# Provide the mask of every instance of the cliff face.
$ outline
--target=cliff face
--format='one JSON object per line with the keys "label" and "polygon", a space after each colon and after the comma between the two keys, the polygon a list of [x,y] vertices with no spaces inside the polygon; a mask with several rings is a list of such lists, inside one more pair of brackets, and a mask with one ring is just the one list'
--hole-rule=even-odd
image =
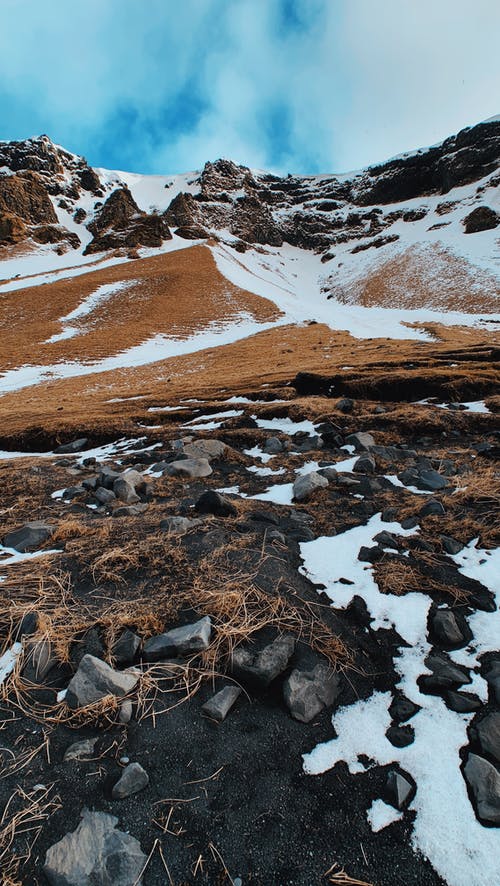
{"label": "cliff face", "polygon": [[[145,246],[158,247],[171,236],[170,229],[185,239],[228,238],[236,249],[243,250],[254,244],[280,247],[284,243],[322,253],[327,261],[336,245],[352,242],[352,251],[383,247],[399,237],[391,228],[397,221],[410,222],[424,218],[426,209],[403,204],[433,195],[448,195],[456,188],[475,183],[496,172],[500,165],[500,120],[492,120],[464,130],[439,145],[404,155],[350,176],[280,176],[254,172],[227,159],[209,163],[189,183],[189,187],[177,189],[170,202],[165,205],[168,181],[158,195],[161,211],[148,212],[138,206],[123,174],[93,170],[85,160],[53,144],[47,137],[0,144],[0,246],[31,240],[44,243],[58,243],[58,249],[79,248],[81,240],[86,253]],[[498,225],[498,214],[488,206],[478,206],[490,227]],[[491,177],[489,187],[497,185],[500,177]],[[443,216],[452,203],[443,200]]]}

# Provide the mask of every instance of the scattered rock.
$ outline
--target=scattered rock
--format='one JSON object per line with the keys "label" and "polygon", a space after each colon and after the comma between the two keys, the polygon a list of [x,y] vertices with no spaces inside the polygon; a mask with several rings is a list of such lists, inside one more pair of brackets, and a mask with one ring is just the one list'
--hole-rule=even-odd
{"label": "scattered rock", "polygon": [[77,671],[68,685],[66,697],[66,702],[70,708],[84,707],[110,695],[120,698],[132,691],[138,680],[138,674],[116,671],[103,661],[87,653],[82,659]]}
{"label": "scattered rock", "polygon": [[452,710],[459,713],[469,713],[477,711],[482,707],[482,703],[477,695],[467,693],[455,690],[449,690],[443,695],[446,705]]}
{"label": "scattered rock", "polygon": [[223,456],[227,448],[227,445],[221,441],[214,439],[207,439],[205,440],[200,440],[184,445],[184,454],[190,458],[201,458],[209,460],[219,458]]}
{"label": "scattered rock", "polygon": [[420,510],[420,516],[424,517],[427,516],[440,516],[446,513],[445,507],[443,505],[439,500],[431,498],[424,504]]}
{"label": "scattered rock", "polygon": [[94,495],[97,500],[102,504],[107,504],[111,502],[116,500],[115,492],[111,490],[104,487],[98,487],[95,491]]}
{"label": "scattered rock", "polygon": [[139,636],[130,630],[126,628],[112,647],[112,655],[115,661],[119,664],[129,664],[133,661],[141,645],[141,640]]}
{"label": "scattered rock", "polygon": [[389,712],[393,720],[400,723],[408,720],[416,714],[421,708],[403,695],[396,695],[393,699],[389,708]]}
{"label": "scattered rock", "polygon": [[339,411],[345,414],[351,414],[354,408],[354,400],[347,397],[343,397],[335,404],[335,408]]}
{"label": "scattered rock", "polygon": [[315,471],[313,471],[306,475],[298,477],[293,484],[293,498],[297,501],[307,501],[318,489],[328,487],[328,479]]}
{"label": "scattered rock", "polygon": [[92,758],[94,754],[94,750],[98,739],[93,738],[82,740],[72,743],[66,750],[63,758],[63,762],[68,762],[76,760],[88,760]]}
{"label": "scattered rock", "polygon": [[447,649],[459,648],[469,642],[472,635],[464,617],[448,608],[443,608],[432,611],[429,619],[429,633],[432,642]]}
{"label": "scattered rock", "polygon": [[188,530],[201,523],[201,520],[187,518],[180,516],[170,516],[160,521],[160,529],[170,532],[179,533],[187,532]]}
{"label": "scattered rock", "polygon": [[144,789],[149,783],[149,776],[139,763],[135,762],[127,765],[123,771],[121,776],[117,783],[112,787],[112,799],[123,799],[136,793]]}
{"label": "scattered rock", "polygon": [[414,742],[414,731],[412,725],[405,725],[403,726],[390,726],[387,731],[386,734],[387,739],[396,747],[403,748]]}
{"label": "scattered rock", "polygon": [[3,545],[8,548],[13,548],[21,553],[30,552],[36,550],[48,540],[55,531],[55,527],[42,521],[30,521],[20,528],[11,532],[4,536],[3,541]]}
{"label": "scattered rock", "polygon": [[267,438],[264,444],[263,451],[267,454],[273,455],[278,454],[282,452],[284,448],[282,443],[278,437],[273,436]]}
{"label": "scattered rock", "polygon": [[132,517],[139,516],[147,510],[148,505],[146,503],[142,503],[138,502],[140,503],[122,506],[115,509],[112,514],[113,517]]}
{"label": "scattered rock", "polygon": [[464,776],[470,788],[474,798],[477,817],[481,820],[496,825],[500,825],[500,773],[490,762],[475,754],[470,753],[464,769]]}
{"label": "scattered rock", "polygon": [[133,713],[133,705],[131,699],[124,699],[121,703],[119,709],[119,716],[118,718],[120,723],[126,725],[131,721]]}
{"label": "scattered rock", "polygon": [[400,546],[400,542],[390,533],[384,530],[374,536],[373,540],[383,547],[388,547],[392,549],[399,550]]}
{"label": "scattered rock", "polygon": [[326,665],[320,663],[310,671],[293,670],[290,675],[285,681],[283,688],[284,700],[292,716],[301,722],[308,723],[322,711],[324,707],[332,705],[340,692],[340,682],[339,675]]}
{"label": "scattered rock", "polygon": [[448,690],[452,690],[465,683],[471,683],[471,678],[468,669],[451,661],[444,653],[430,653],[425,660],[425,665],[433,672],[429,675],[423,675],[419,677],[417,681],[420,689],[424,694],[434,694],[439,695]]}
{"label": "scattered rock", "polygon": [[500,705],[500,659],[489,662],[484,669],[484,676],[489,686],[494,699],[495,699],[496,703]]}
{"label": "scattered rock", "polygon": [[88,438],[80,438],[66,444],[61,445],[54,449],[55,454],[67,454],[78,453],[85,449],[88,443]]}
{"label": "scattered rock", "polygon": [[235,703],[242,691],[240,687],[236,686],[226,686],[218,692],[202,706],[202,711],[210,718],[219,722],[223,721]]}
{"label": "scattered rock", "polygon": [[74,832],[68,834],[47,850],[43,871],[51,886],[89,886],[93,884],[105,886],[139,886],[142,881],[141,873],[147,860],[137,839],[115,828],[119,820],[115,817],[101,812],[92,812],[85,808],[82,812],[82,820]]}
{"label": "scattered rock", "polygon": [[362,562],[376,563],[382,559],[384,555],[384,550],[378,545],[369,547],[367,546],[361,546],[358,556],[358,560]]}
{"label": "scattered rock", "polygon": [[212,474],[212,469],[209,462],[206,458],[189,458],[182,460],[174,461],[167,465],[165,472],[168,475],[174,477],[185,477],[189,479],[203,478]]}
{"label": "scattered rock", "polygon": [[374,473],[376,468],[376,463],[374,457],[368,453],[366,453],[358,458],[354,465],[352,469],[354,473],[370,474]]}
{"label": "scattered rock", "polygon": [[346,439],[346,444],[353,445],[356,451],[361,451],[368,450],[375,445],[375,439],[369,432],[358,432],[349,435]]}
{"label": "scattered rock", "polygon": [[203,651],[209,647],[212,629],[210,617],[206,616],[195,623],[186,625],[152,637],[144,643],[144,658],[148,661],[157,661],[171,657]]}
{"label": "scattered rock", "polygon": [[404,809],[408,804],[410,798],[414,792],[414,784],[408,774],[405,774],[395,769],[389,771],[384,789],[384,799],[391,805],[400,810]]}
{"label": "scattered rock", "polygon": [[240,646],[233,651],[232,658],[232,670],[236,677],[249,683],[265,688],[278,676],[285,670],[295,648],[295,639],[287,634],[278,637],[258,652],[252,652],[249,648]]}
{"label": "scattered rock", "polygon": [[497,764],[500,763],[500,712],[496,711],[492,711],[481,720],[475,723],[471,728],[471,735],[478,744],[483,754],[493,759]]}
{"label": "scattered rock", "polygon": [[413,486],[422,491],[434,491],[443,489],[449,486],[448,480],[433,469],[408,468],[397,475],[401,483],[406,486]]}
{"label": "scattered rock", "polygon": [[232,516],[236,516],[238,512],[236,507],[231,501],[221,494],[213,490],[206,490],[200,497],[195,504],[195,508],[199,513],[210,514],[223,517]]}
{"label": "scattered rock", "polygon": [[464,230],[465,234],[469,234],[496,228],[500,223],[500,215],[488,206],[480,206],[476,208],[463,219]]}
{"label": "scattered rock", "polygon": [[125,476],[120,476],[114,481],[113,488],[113,492],[115,497],[128,504],[134,504],[140,502],[140,496],[136,493],[134,485],[125,478]]}
{"label": "scattered rock", "polygon": [[450,537],[441,534],[441,540],[443,548],[445,552],[451,555],[455,555],[463,549],[464,545],[460,542]]}

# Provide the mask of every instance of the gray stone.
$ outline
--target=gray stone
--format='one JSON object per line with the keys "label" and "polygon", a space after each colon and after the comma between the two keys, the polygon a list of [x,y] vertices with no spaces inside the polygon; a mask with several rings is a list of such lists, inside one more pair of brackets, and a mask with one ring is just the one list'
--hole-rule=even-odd
{"label": "gray stone", "polygon": [[226,444],[219,440],[213,439],[205,439],[189,443],[184,446],[184,454],[191,458],[201,458],[209,460],[220,458],[224,455],[227,448]]}
{"label": "gray stone", "polygon": [[127,765],[123,771],[121,776],[117,783],[112,787],[112,799],[123,799],[141,791],[149,784],[149,777],[147,773],[139,763],[135,762]]}
{"label": "gray stone", "polygon": [[88,438],[80,438],[66,444],[63,444],[54,449],[54,453],[59,454],[68,454],[81,452],[87,446],[88,442]]}
{"label": "gray stone", "polygon": [[384,790],[384,796],[389,804],[400,810],[404,809],[408,802],[414,788],[409,776],[404,775],[397,770],[391,770],[388,774]]}
{"label": "gray stone", "polygon": [[116,471],[109,467],[105,466],[100,472],[98,478],[98,486],[102,486],[108,489],[112,489],[114,484],[115,480],[119,478],[120,474]]}
{"label": "gray stone", "polygon": [[279,438],[275,436],[272,436],[267,438],[264,444],[263,451],[267,454],[273,455],[281,453],[284,449],[283,445]]}
{"label": "gray stone", "polygon": [[387,547],[393,549],[398,550],[400,546],[400,542],[390,533],[384,530],[383,530],[374,536],[373,540],[383,547]]}
{"label": "gray stone", "polygon": [[64,837],[47,851],[43,871],[51,886],[132,886],[139,886],[142,882],[141,873],[147,860],[138,840],[128,834],[116,829],[118,819],[114,816],[99,812],[94,812],[84,809],[82,813],[82,819],[76,830]]}
{"label": "gray stone", "polygon": [[355,463],[352,470],[356,473],[361,473],[365,474],[370,473],[374,473],[376,468],[376,463],[374,457],[368,453],[366,453],[358,458]]}
{"label": "gray stone", "polygon": [[325,664],[319,664],[310,671],[293,670],[290,675],[285,681],[283,689],[284,700],[293,718],[305,723],[309,722],[322,711],[324,707],[332,705],[340,692],[340,676]]}
{"label": "gray stone", "polygon": [[115,496],[122,501],[128,504],[134,504],[140,502],[140,496],[136,493],[134,485],[127,480],[123,475],[114,481],[113,490]]}
{"label": "gray stone", "polygon": [[431,638],[441,646],[451,649],[465,645],[471,639],[471,633],[464,618],[449,609],[438,609],[430,616],[430,632]]}
{"label": "gray stone", "polygon": [[98,487],[95,491],[94,495],[97,500],[102,504],[107,504],[115,500],[116,498],[115,492],[104,487]]}
{"label": "gray stone", "polygon": [[112,656],[118,664],[128,664],[133,661],[141,644],[141,640],[139,636],[129,629],[125,629],[113,646],[112,651]]}
{"label": "gray stone", "polygon": [[141,491],[145,485],[146,481],[144,477],[138,470],[133,468],[129,468],[121,475],[124,480],[132,486],[136,490]]}
{"label": "gray stone", "polygon": [[175,461],[170,463],[165,470],[165,474],[169,476],[193,479],[205,477],[213,473],[209,461],[205,458],[187,458],[189,459]]}
{"label": "gray stone", "polygon": [[295,639],[289,635],[283,635],[268,644],[260,652],[253,652],[248,648],[240,646],[233,651],[232,658],[232,670],[235,675],[239,675],[241,679],[253,684],[266,688],[271,682],[285,670],[295,648]]}
{"label": "gray stone", "polygon": [[417,468],[408,468],[398,474],[398,478],[403,485],[408,486],[413,486],[422,491],[434,491],[443,489],[449,486],[448,480],[433,469]]}
{"label": "gray stone", "polygon": [[202,706],[202,711],[210,718],[220,722],[224,720],[238,698],[242,691],[240,687],[236,686],[226,686],[218,692]]}
{"label": "gray stone", "polygon": [[354,406],[354,400],[350,398],[347,397],[339,399],[335,405],[335,408],[339,411],[345,414],[349,414],[352,413]]}
{"label": "gray stone", "polygon": [[72,743],[66,750],[64,754],[63,762],[77,761],[84,760],[88,760],[93,757],[95,746],[98,740],[96,736],[95,738],[92,738],[83,740]]}
{"label": "gray stone", "polygon": [[131,699],[126,699],[120,704],[119,711],[119,715],[118,719],[121,724],[127,724],[131,721],[133,713],[133,705]]}
{"label": "gray stone", "polygon": [[481,749],[482,753],[492,758],[496,763],[500,763],[500,712],[494,711],[488,714],[471,728],[471,732]]}
{"label": "gray stone", "polygon": [[170,516],[160,521],[160,529],[168,532],[179,533],[187,532],[190,529],[203,522],[202,520],[196,519],[191,519],[180,516]]}
{"label": "gray stone", "polygon": [[464,775],[473,795],[475,801],[476,813],[479,819],[494,825],[500,825],[500,773],[490,762],[479,756],[471,753],[464,768]]}
{"label": "gray stone", "polygon": [[358,432],[349,435],[346,439],[346,443],[354,446],[356,451],[361,451],[368,450],[375,445],[375,439],[369,432]]}
{"label": "gray stone", "polygon": [[199,498],[195,505],[196,512],[207,514],[211,514],[222,517],[231,516],[236,516],[238,512],[234,504],[227,498],[221,494],[213,490],[206,490]]}
{"label": "gray stone", "polygon": [[154,636],[147,640],[144,646],[144,658],[148,661],[158,661],[173,656],[177,656],[202,651],[208,648],[211,636],[211,618],[206,616],[195,623],[173,629],[160,635]]}
{"label": "gray stone", "polygon": [[121,506],[115,509],[112,514],[113,517],[130,517],[139,516],[147,510],[148,506],[146,503],[140,503],[134,504]]}
{"label": "gray stone", "polygon": [[72,486],[65,489],[62,496],[63,500],[71,500],[79,495],[84,494],[86,490],[83,485],[75,485],[77,486]]}
{"label": "gray stone", "polygon": [[293,498],[297,501],[306,501],[316,492],[321,488],[324,488],[328,486],[328,479],[315,471],[313,471],[304,476],[299,476],[295,481],[293,485]]}
{"label": "gray stone", "polygon": [[4,536],[3,543],[4,547],[12,548],[22,553],[28,552],[36,550],[51,537],[55,530],[55,527],[42,521],[30,521],[20,528],[13,531]]}
{"label": "gray stone", "polygon": [[134,688],[138,681],[138,674],[116,671],[103,661],[87,653],[82,659],[77,671],[68,685],[66,699],[68,706],[73,709],[91,704],[109,695],[120,698],[126,695]]}

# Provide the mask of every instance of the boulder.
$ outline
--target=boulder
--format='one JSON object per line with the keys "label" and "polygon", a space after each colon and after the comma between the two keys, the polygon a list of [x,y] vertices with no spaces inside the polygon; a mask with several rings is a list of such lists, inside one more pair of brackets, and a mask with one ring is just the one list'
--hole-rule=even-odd
{"label": "boulder", "polygon": [[8,548],[12,548],[22,553],[33,551],[38,549],[51,537],[55,530],[55,527],[42,521],[30,521],[20,528],[8,533],[3,537],[3,545]]}
{"label": "boulder", "polygon": [[208,439],[204,440],[200,440],[185,444],[183,450],[185,455],[191,458],[200,458],[207,459],[208,461],[222,457],[227,449],[227,445],[221,441],[214,439]]}
{"label": "boulder", "polygon": [[467,693],[456,690],[450,690],[444,693],[444,700],[449,709],[459,713],[471,713],[477,711],[482,707],[482,703],[477,695]]}
{"label": "boulder", "polygon": [[495,659],[487,663],[484,669],[484,676],[489,686],[493,698],[499,706],[500,704],[500,659]]}
{"label": "boulder", "polygon": [[285,702],[293,718],[305,723],[309,722],[321,712],[325,707],[333,704],[340,691],[340,679],[338,674],[325,664],[320,663],[310,671],[293,670],[284,683],[283,692]]}
{"label": "boulder", "polygon": [[78,669],[67,687],[66,702],[69,707],[73,709],[91,704],[109,695],[120,698],[128,694],[136,685],[138,681],[138,675],[133,673],[119,672],[112,668],[105,662],[87,653],[82,659]]}
{"label": "boulder", "polygon": [[464,545],[457,540],[448,536],[441,535],[441,541],[444,551],[450,555],[455,555],[463,549]]}
{"label": "boulder", "polygon": [[353,412],[354,406],[354,400],[348,397],[344,397],[337,401],[335,408],[339,411],[345,414],[349,414]]}
{"label": "boulder", "polygon": [[329,486],[328,479],[314,470],[306,475],[297,477],[293,485],[293,498],[297,501],[306,501],[316,492],[320,489]]}
{"label": "boulder", "polygon": [[481,720],[475,723],[471,728],[471,735],[480,747],[482,753],[487,756],[492,758],[497,764],[500,764],[500,712],[496,711],[492,711]]}
{"label": "boulder", "polygon": [[98,487],[94,493],[95,498],[102,504],[108,504],[111,502],[116,500],[116,496],[114,491],[103,487]]}
{"label": "boulder", "polygon": [[475,754],[470,753],[464,769],[464,775],[474,798],[476,813],[479,819],[493,825],[500,825],[500,773],[490,762]]}
{"label": "boulder", "polygon": [[144,645],[144,657],[146,661],[159,661],[170,657],[200,652],[209,647],[212,629],[210,617],[206,616],[195,623],[185,625],[148,639]]}
{"label": "boulder", "polygon": [[65,444],[63,444],[54,449],[55,454],[67,454],[78,453],[85,449],[88,443],[88,438],[80,438]]}
{"label": "boulder", "polygon": [[449,486],[448,480],[433,469],[408,468],[398,474],[398,478],[403,485],[408,486],[413,486],[422,491],[434,491],[443,489]]}
{"label": "boulder", "polygon": [[147,510],[148,506],[146,503],[137,502],[139,503],[135,504],[121,506],[115,509],[112,514],[113,517],[132,517],[139,516]]}
{"label": "boulder", "polygon": [[263,451],[267,454],[273,455],[281,453],[284,449],[283,445],[279,438],[275,436],[267,437],[263,447]]}
{"label": "boulder", "polygon": [[140,846],[139,841],[129,834],[116,829],[118,818],[102,812],[92,812],[85,808],[82,812],[82,819],[76,830],[68,834],[47,850],[43,871],[51,886],[89,886],[93,884],[105,886],[139,886],[142,882],[141,874],[147,859]]}
{"label": "boulder", "polygon": [[407,721],[417,713],[421,708],[403,695],[396,695],[393,699],[389,708],[389,712],[393,720],[399,723]]}
{"label": "boulder", "polygon": [[376,467],[376,463],[374,457],[368,453],[366,453],[358,458],[355,463],[352,470],[356,473],[371,474],[375,472]]}
{"label": "boulder", "polygon": [[500,223],[500,215],[489,207],[483,205],[476,208],[463,219],[464,233],[469,234],[497,228]]}
{"label": "boulder", "polygon": [[168,476],[192,479],[200,478],[208,476],[213,473],[209,461],[205,458],[189,458],[182,460],[174,461],[167,465],[165,472]]}
{"label": "boulder", "polygon": [[414,731],[412,726],[408,724],[403,726],[390,726],[386,732],[386,736],[393,746],[400,748],[408,746],[414,742]]}
{"label": "boulder", "polygon": [[282,635],[266,645],[259,652],[255,652],[246,647],[239,646],[233,651],[231,665],[233,674],[242,681],[265,688],[286,669],[295,649],[295,639],[289,635]]}
{"label": "boulder", "polygon": [[195,508],[199,513],[210,514],[223,517],[232,516],[236,516],[238,512],[236,507],[231,501],[221,494],[213,490],[206,490],[200,497],[195,504]]}
{"label": "boulder", "polygon": [[160,529],[168,532],[177,533],[181,533],[185,532],[199,524],[202,523],[202,520],[188,518],[180,516],[169,516],[160,521]]}
{"label": "boulder", "polygon": [[445,509],[443,505],[439,500],[431,498],[421,507],[420,512],[420,516],[424,517],[427,516],[440,516],[446,513]]}
{"label": "boulder", "polygon": [[428,675],[423,675],[418,678],[417,682],[420,689],[424,694],[430,694],[441,695],[444,691],[453,690],[465,683],[470,683],[471,679],[470,674],[468,669],[451,661],[445,654],[436,652],[428,655],[425,660],[425,665],[430,669],[432,673]]}
{"label": "boulder", "polygon": [[134,504],[140,502],[140,496],[136,493],[134,485],[127,480],[124,475],[116,479],[113,484],[113,492],[115,497],[128,504]]}
{"label": "boulder", "polygon": [[242,691],[239,686],[226,686],[218,692],[202,706],[202,712],[210,718],[219,722],[223,721],[235,703]]}
{"label": "boulder", "polygon": [[349,435],[346,439],[346,443],[354,446],[356,451],[366,451],[375,445],[375,439],[369,432],[358,432]]}
{"label": "boulder", "polygon": [[119,780],[112,788],[112,799],[123,799],[136,793],[144,789],[149,783],[149,777],[147,773],[139,763],[135,762],[130,764],[125,767]]}
{"label": "boulder", "polygon": [[449,649],[459,648],[469,642],[471,638],[471,632],[464,617],[448,608],[445,608],[432,611],[429,619],[429,632],[431,641],[442,647]]}

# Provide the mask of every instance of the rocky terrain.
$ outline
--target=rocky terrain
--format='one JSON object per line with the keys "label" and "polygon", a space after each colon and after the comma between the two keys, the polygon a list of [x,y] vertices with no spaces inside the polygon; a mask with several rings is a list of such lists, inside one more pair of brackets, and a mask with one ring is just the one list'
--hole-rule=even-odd
{"label": "rocky terrain", "polygon": [[0,145],[0,675],[0,869],[4,886],[189,885],[492,886],[499,878],[500,837],[499,396],[498,348],[500,121],[494,120],[465,130],[440,144],[348,176],[275,176],[219,159],[198,173],[151,177],[98,169],[43,137]]}

